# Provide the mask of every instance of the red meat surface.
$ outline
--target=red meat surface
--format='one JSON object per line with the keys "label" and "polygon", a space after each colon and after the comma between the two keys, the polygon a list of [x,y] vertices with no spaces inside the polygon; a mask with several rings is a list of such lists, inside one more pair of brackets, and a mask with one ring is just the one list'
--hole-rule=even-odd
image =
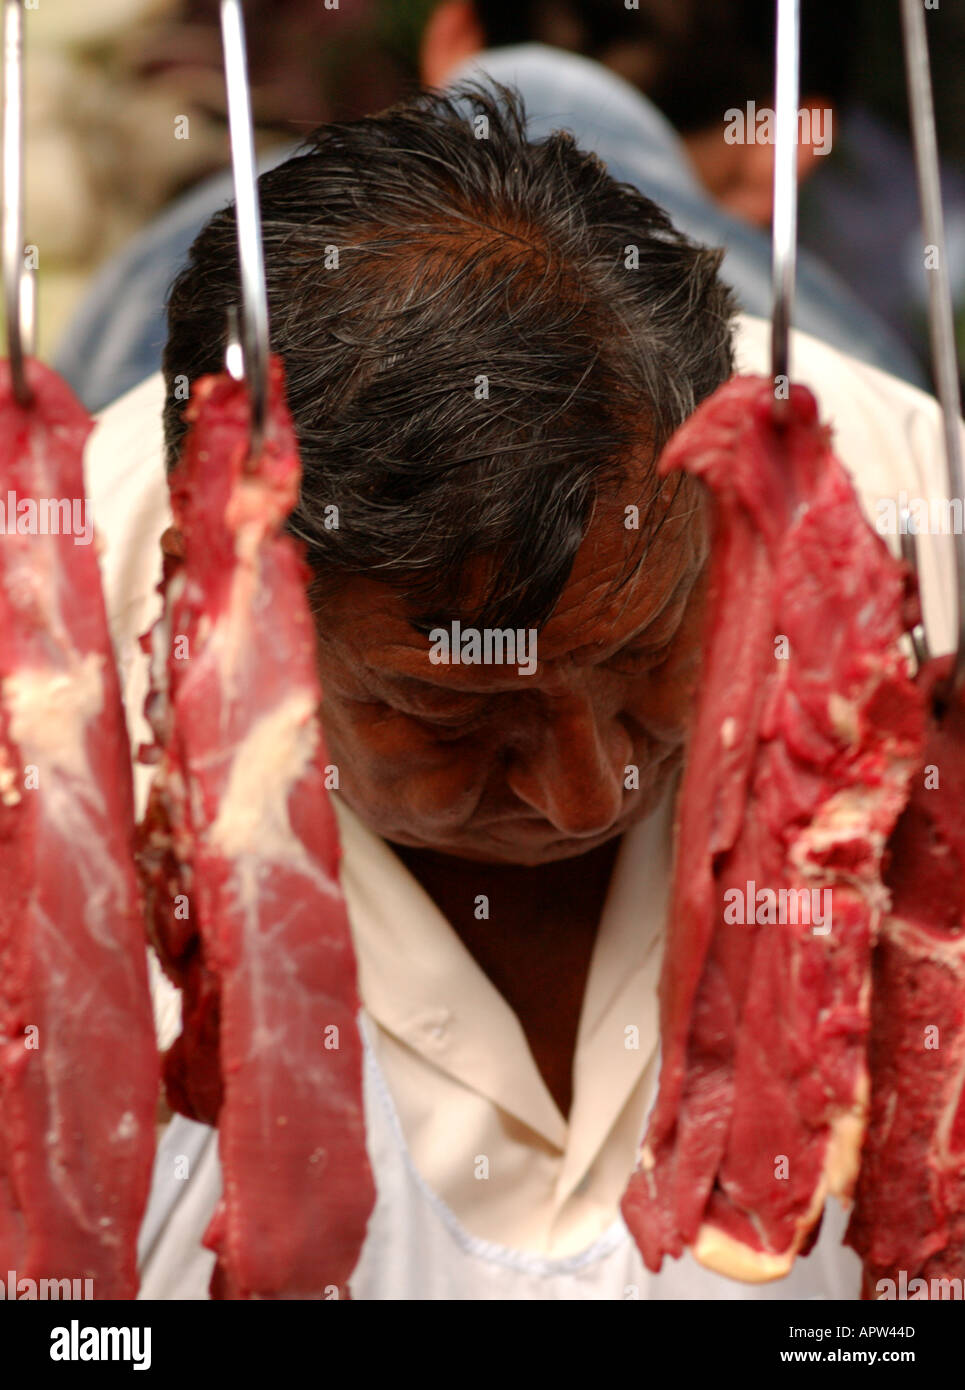
{"label": "red meat surface", "polygon": [[130,1300],[137,1292],[136,1243],[151,1180],[159,1079],[143,924],[133,858],[134,819],[130,752],[92,534],[87,532],[82,454],[92,422],[69,388],[42,363],[27,363],[33,404],[23,409],[13,396],[9,363],[0,361],[0,497],[5,521],[0,543],[0,1269],[26,1281],[91,1279],[74,1296]]}
{"label": "red meat surface", "polygon": [[211,1291],[215,1297],[316,1298],[347,1296],[347,1282],[359,1255],[375,1193],[366,1151],[355,960],[346,908],[337,878],[338,836],[326,786],[327,759],[316,714],[321,701],[305,567],[298,544],[280,530],[298,495],[300,468],[279,359],[271,359],[267,443],[247,470],[248,412],[245,390],[226,375],[204,377],[193,385],[185,454],[171,478],[172,508],[184,542],[184,560],[169,562],[164,581],[165,613],[152,633],[153,673],[147,712],[156,736],[157,769],[142,837],[142,856],[153,936],[167,971],[184,991],[183,1033],[166,1061],[169,1098],[185,1114],[218,1125],[224,1195],[204,1240],[219,1256]]}
{"label": "red meat surface", "polygon": [[954,1285],[945,1294],[932,1280],[958,1280],[958,1298],[965,1278],[965,699],[947,693],[948,657],[925,666],[918,679],[931,709],[922,763],[913,780],[910,801],[892,836],[886,881],[892,895],[892,910],[884,922],[874,956],[871,1049],[871,1116],[847,1241],[863,1256],[865,1297],[953,1297]]}
{"label": "red meat surface", "polygon": [[[623,1214],[651,1270],[689,1246],[701,1264],[748,1282],[781,1277],[814,1240],[827,1194],[848,1198],[853,1188],[868,1108],[868,1043],[871,951],[886,901],[880,879],[883,849],[904,804],[921,745],[922,703],[898,646],[910,611],[906,573],[867,524],[809,390],[792,387],[786,427],[773,425],[771,381],[737,377],[714,393],[668,443],[660,471],[682,468],[704,479],[713,497],[713,542],[702,673],[677,813],[675,874],[660,992],[662,1053],[659,1091],[635,1171],[623,1200]],[[804,889],[820,911],[830,893],[830,923],[818,924],[779,892]]]}

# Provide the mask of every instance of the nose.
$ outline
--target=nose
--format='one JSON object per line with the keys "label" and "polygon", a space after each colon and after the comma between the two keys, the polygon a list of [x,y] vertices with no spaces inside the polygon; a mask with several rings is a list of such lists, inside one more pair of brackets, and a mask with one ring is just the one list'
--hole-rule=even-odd
{"label": "nose", "polygon": [[525,749],[518,750],[508,768],[507,781],[513,793],[562,832],[577,837],[589,837],[603,832],[618,818],[623,806],[624,768],[632,757],[633,745],[628,733],[614,720],[601,720],[588,697],[573,693],[552,700],[538,738]]}

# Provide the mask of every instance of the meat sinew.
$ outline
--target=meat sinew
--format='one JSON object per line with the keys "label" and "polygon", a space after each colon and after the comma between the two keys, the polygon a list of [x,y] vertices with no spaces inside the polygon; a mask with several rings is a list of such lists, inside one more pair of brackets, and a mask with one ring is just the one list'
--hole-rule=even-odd
{"label": "meat sinew", "polygon": [[943,658],[924,667],[918,680],[926,696],[940,695],[928,724],[923,761],[913,780],[910,801],[892,836],[886,881],[892,895],[891,911],[882,926],[873,964],[871,1059],[871,1117],[847,1240],[864,1258],[865,1297],[951,1297],[932,1286],[931,1280],[965,1279],[965,764],[965,699],[948,694],[949,659]]}
{"label": "meat sinew", "polygon": [[144,936],[133,858],[134,825],[131,759],[84,490],[82,454],[92,422],[65,383],[38,361],[26,364],[33,402],[22,408],[13,395],[9,362],[0,362],[0,459],[5,532],[0,538],[0,1266],[24,1280],[86,1280],[95,1299],[131,1299],[137,1292],[136,1240],[151,1181],[159,1077]]}
{"label": "meat sinew", "polygon": [[148,708],[159,761],[144,828],[142,855],[154,936],[165,967],[185,992],[183,1037],[168,1060],[169,1098],[188,1114],[218,1124],[224,1194],[204,1240],[220,1256],[211,1291],[219,1297],[319,1298],[346,1295],[375,1196],[365,1143],[356,970],[347,912],[337,879],[338,836],[326,788],[326,756],[316,715],[321,701],[305,566],[296,542],[280,530],[298,495],[300,469],[279,359],[272,359],[266,443],[248,470],[248,410],[245,389],[225,375],[205,377],[193,385],[185,453],[170,481],[174,517],[184,539],[184,562],[169,563],[164,583],[165,613],[152,635],[153,673]]}
{"label": "meat sinew", "polygon": [[922,703],[899,647],[908,609],[905,571],[868,526],[807,389],[792,387],[785,428],[774,429],[772,382],[738,377],[720,388],[677,433],[663,454],[662,472],[682,468],[704,479],[714,498],[714,528],[702,677],[677,813],[675,877],[660,992],[662,1056],[659,1092],[622,1212],[651,1270],[689,1246],[701,1264],[748,1282],[780,1278],[813,1242],[827,1195],[851,1196],[869,1104],[867,1054],[871,949],[886,900],[879,877],[884,846],[905,801],[921,743]]}

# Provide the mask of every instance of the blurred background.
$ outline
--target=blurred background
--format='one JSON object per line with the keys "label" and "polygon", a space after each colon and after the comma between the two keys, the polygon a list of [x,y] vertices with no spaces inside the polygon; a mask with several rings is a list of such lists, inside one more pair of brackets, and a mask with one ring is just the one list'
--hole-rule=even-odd
{"label": "blurred background", "polygon": [[[248,0],[244,8],[259,153],[291,145],[316,124],[381,110],[435,75],[440,42],[455,53],[534,40],[584,54],[612,68],[647,96],[674,127],[705,190],[726,212],[766,231],[769,221],[768,168],[741,163],[723,140],[723,112],[753,97],[759,105],[772,101],[773,7],[771,0],[637,0],[634,9],[618,0],[332,0]],[[228,150],[217,0],[42,0],[25,14],[27,183],[25,239],[39,248],[38,355],[51,358],[96,274],[173,202],[228,163]],[[832,153],[809,160],[801,185],[801,239],[927,364],[925,277],[908,128],[898,0],[854,0],[846,5],[802,0],[802,98],[823,101],[835,111]],[[956,298],[961,359],[965,348],[965,0],[937,0],[927,14],[944,185],[949,262]]]}

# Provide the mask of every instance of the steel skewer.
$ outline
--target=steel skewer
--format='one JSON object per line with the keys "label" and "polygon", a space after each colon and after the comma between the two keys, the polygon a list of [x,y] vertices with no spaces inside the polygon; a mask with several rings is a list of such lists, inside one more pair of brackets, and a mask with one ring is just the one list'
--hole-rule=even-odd
{"label": "steel skewer", "polygon": [[268,307],[261,229],[251,105],[241,0],[221,0],[220,15],[225,69],[241,285],[240,327],[235,316],[229,315],[229,348],[226,358],[228,368],[237,378],[237,350],[240,346],[241,367],[248,391],[250,407],[250,459],[256,457],[263,445],[267,413],[269,338]]}
{"label": "steel skewer", "polygon": [[15,398],[22,407],[30,406],[32,393],[26,381],[25,358],[34,353],[35,289],[33,269],[25,266],[23,231],[24,152],[23,129],[23,16],[21,0],[4,0],[4,58],[2,267],[8,355]]}
{"label": "steel skewer", "polygon": [[[936,249],[936,266],[926,271],[928,286],[928,316],[932,363],[936,389],[942,412],[949,498],[965,499],[965,477],[963,473],[960,388],[941,196],[940,176],[925,17],[920,0],[902,0],[901,10],[910,113],[925,244]],[[965,684],[965,535],[961,531],[953,535],[957,594],[957,635],[953,682],[956,692]]]}
{"label": "steel skewer", "polygon": [[[775,87],[776,118],[772,236],[772,263],[773,303],[771,333],[771,368],[775,386],[774,417],[778,423],[785,421],[787,406],[786,390],[790,376],[790,352],[789,337],[795,290],[797,222],[797,159],[800,27],[799,0],[777,0],[776,16]],[[784,378],[784,391],[779,390],[777,378]]]}

